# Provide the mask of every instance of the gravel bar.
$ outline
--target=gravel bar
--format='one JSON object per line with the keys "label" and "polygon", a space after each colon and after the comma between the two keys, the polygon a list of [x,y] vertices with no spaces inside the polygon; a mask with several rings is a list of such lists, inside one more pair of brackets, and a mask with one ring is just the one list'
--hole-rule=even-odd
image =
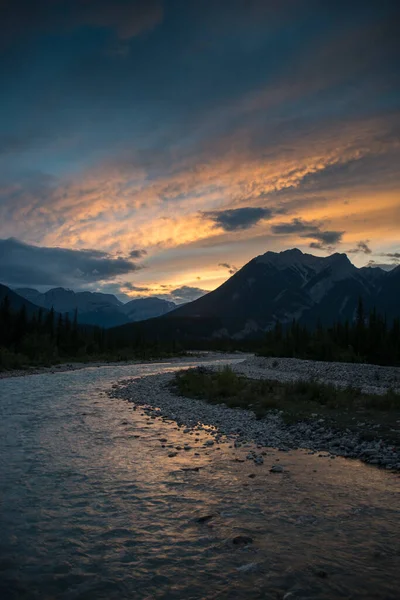
{"label": "gravel bar", "polygon": [[232,367],[236,372],[254,379],[272,379],[283,383],[301,380],[312,380],[345,388],[349,386],[360,388],[363,392],[373,394],[384,394],[389,388],[400,393],[400,368],[365,364],[333,362],[327,362],[289,358],[274,358],[252,357]]}
{"label": "gravel bar", "polygon": [[[223,404],[213,405],[202,400],[185,398],[172,392],[170,385],[175,373],[165,373],[157,375],[121,381],[114,385],[109,395],[127,400],[142,408],[151,417],[174,421],[186,431],[204,430],[212,434],[215,443],[227,442],[237,447],[254,443],[255,450],[249,452],[247,458],[257,465],[263,462],[263,450],[267,447],[279,448],[282,452],[299,448],[308,449],[312,454],[326,452],[332,458],[339,456],[359,459],[370,464],[379,466],[396,471],[400,471],[400,448],[386,443],[382,440],[374,441],[362,441],[359,435],[349,430],[339,432],[332,429],[321,419],[311,422],[303,422],[292,425],[285,424],[278,412],[272,412],[261,420],[257,420],[253,411],[227,407]],[[323,363],[290,359],[279,359],[279,369],[271,366],[274,359],[262,359],[253,357],[241,362],[236,362],[230,365],[237,372],[254,378],[259,377],[272,378],[282,381],[291,381],[295,378],[299,379],[314,378],[344,385],[343,373],[346,373],[347,380],[369,391],[373,389],[383,393],[384,386],[393,387],[393,377],[399,382],[400,369],[374,366],[337,363]],[[375,380],[374,370],[380,372],[379,381]],[[222,365],[216,365],[211,368],[219,369]],[[325,372],[330,377],[322,379]],[[353,369],[353,376],[348,372]]]}

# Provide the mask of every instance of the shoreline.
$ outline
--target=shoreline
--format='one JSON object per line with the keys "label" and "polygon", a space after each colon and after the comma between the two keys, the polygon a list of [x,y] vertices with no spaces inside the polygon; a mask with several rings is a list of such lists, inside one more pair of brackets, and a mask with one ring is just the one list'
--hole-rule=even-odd
{"label": "shoreline", "polygon": [[248,357],[249,355],[222,353],[215,351],[188,351],[185,356],[176,356],[168,358],[140,359],[136,359],[125,361],[111,361],[75,362],[62,363],[57,365],[36,367],[25,369],[19,369],[8,371],[0,371],[0,380],[10,378],[25,377],[33,375],[52,374],[71,372],[87,368],[94,368],[122,366],[159,363],[192,362],[197,359],[200,361],[205,360],[221,359],[225,358],[230,359],[239,359]]}
{"label": "shoreline", "polygon": [[[340,430],[333,428],[323,418],[312,421],[301,421],[295,424],[286,424],[278,411],[271,411],[265,418],[257,420],[255,414],[249,409],[230,408],[223,404],[210,404],[203,400],[184,397],[176,394],[170,387],[175,373],[165,373],[157,375],[151,375],[132,380],[127,379],[113,385],[108,396],[126,400],[134,404],[134,410],[139,407],[152,419],[157,418],[174,421],[187,432],[203,430],[211,434],[217,444],[227,441],[236,448],[252,444],[259,448],[276,448],[283,452],[299,449],[306,449],[312,454],[324,455],[333,459],[339,456],[346,458],[357,459],[368,464],[382,467],[396,473],[400,471],[400,447],[381,439],[373,441],[362,439],[362,430],[358,433],[348,429]],[[233,370],[242,375],[258,359],[256,357],[233,365]],[[257,464],[263,464],[262,451],[257,451],[248,454],[247,459]]]}

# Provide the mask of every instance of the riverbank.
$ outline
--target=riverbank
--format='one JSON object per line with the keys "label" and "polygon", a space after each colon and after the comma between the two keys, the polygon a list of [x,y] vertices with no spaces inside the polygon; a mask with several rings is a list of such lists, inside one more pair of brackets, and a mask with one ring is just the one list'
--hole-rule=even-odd
{"label": "riverbank", "polygon": [[[178,362],[192,362],[194,358],[199,358],[199,360],[211,360],[225,358],[229,359],[234,358],[240,358],[242,354],[226,354],[217,352],[193,351],[188,351],[185,356],[180,355],[175,357],[165,358],[160,357],[146,360],[139,359],[124,361],[110,361],[76,362],[61,363],[61,364],[49,366],[31,367],[24,369],[19,369],[4,371],[0,371],[0,380],[10,378],[44,374],[52,374],[75,371],[87,368],[97,368],[109,366],[122,366],[159,363],[174,364]],[[249,355],[242,355],[245,357]]]}
{"label": "riverbank", "polygon": [[[283,451],[300,448],[307,449],[313,454],[325,453],[333,458],[340,456],[359,459],[366,463],[400,471],[400,447],[381,432],[373,431],[372,439],[365,439],[366,423],[354,418],[353,429],[344,424],[340,430],[324,415],[316,413],[309,419],[294,423],[286,423],[280,411],[273,410],[259,420],[251,409],[228,408],[225,404],[209,404],[203,400],[179,396],[170,386],[175,374],[166,373],[159,375],[124,381],[114,385],[109,395],[127,400],[142,408],[150,417],[174,420],[189,432],[205,430],[212,433],[215,443],[227,442],[237,448],[253,442],[260,451],[249,452],[248,459],[262,465],[264,448],[277,448]],[[231,365],[235,372],[257,378],[269,379],[269,371],[273,370],[275,378],[291,377],[303,380],[315,380],[315,373],[331,369],[331,375],[339,376],[335,363],[315,363],[311,361],[294,361],[290,359],[291,370],[285,371],[262,362],[268,360],[254,357]],[[344,367],[352,380],[359,382],[368,389],[375,388],[381,393],[399,380],[400,369],[381,367],[375,367],[371,375],[369,366],[351,364]],[[396,418],[389,417],[391,433],[399,432],[400,416]],[[376,369],[380,378],[375,386],[370,385]],[[337,381],[343,387],[344,381],[343,377]],[[361,381],[361,371],[366,378]]]}

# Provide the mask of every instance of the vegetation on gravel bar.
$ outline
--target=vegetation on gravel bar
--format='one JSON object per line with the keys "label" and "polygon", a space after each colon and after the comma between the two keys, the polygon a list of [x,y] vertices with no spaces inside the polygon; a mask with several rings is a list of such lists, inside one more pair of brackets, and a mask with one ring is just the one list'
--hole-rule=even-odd
{"label": "vegetation on gravel bar", "polygon": [[355,387],[341,388],[315,381],[300,381],[283,383],[273,380],[257,380],[238,375],[229,367],[225,367],[221,370],[215,371],[202,367],[177,372],[172,383],[174,390],[181,395],[191,398],[202,399],[214,404],[224,404],[229,407],[245,409],[251,409],[260,420],[271,411],[281,411],[283,419],[290,425],[302,421],[324,419],[324,424],[340,429],[347,429],[360,433],[367,439],[384,439],[388,441],[400,442],[400,428],[396,421],[400,422],[400,394],[390,389],[383,395],[368,394]]}

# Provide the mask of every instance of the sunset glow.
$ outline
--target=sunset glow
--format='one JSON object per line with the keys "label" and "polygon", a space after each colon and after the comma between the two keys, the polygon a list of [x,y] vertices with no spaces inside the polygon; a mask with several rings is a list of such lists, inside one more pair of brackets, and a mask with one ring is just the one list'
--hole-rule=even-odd
{"label": "sunset glow", "polygon": [[[58,285],[124,294],[129,297],[155,295],[167,297],[174,288],[213,290],[253,257],[264,252],[294,247],[323,256],[335,251],[346,252],[357,267],[373,262],[395,264],[400,247],[400,174],[399,49],[395,27],[398,4],[390,1],[361,3],[291,2],[206,2],[200,12],[197,2],[86,2],[85,11],[77,1],[64,22],[55,3],[46,2],[46,16],[31,17],[26,0],[8,0],[2,26],[2,134],[0,140],[0,237],[47,249],[59,247],[80,252],[88,249],[102,252],[111,265],[107,276],[88,276],[77,267]],[[47,282],[38,263],[28,279],[23,270],[12,281],[2,274],[3,283],[46,288],[57,284],[57,273]]]}

